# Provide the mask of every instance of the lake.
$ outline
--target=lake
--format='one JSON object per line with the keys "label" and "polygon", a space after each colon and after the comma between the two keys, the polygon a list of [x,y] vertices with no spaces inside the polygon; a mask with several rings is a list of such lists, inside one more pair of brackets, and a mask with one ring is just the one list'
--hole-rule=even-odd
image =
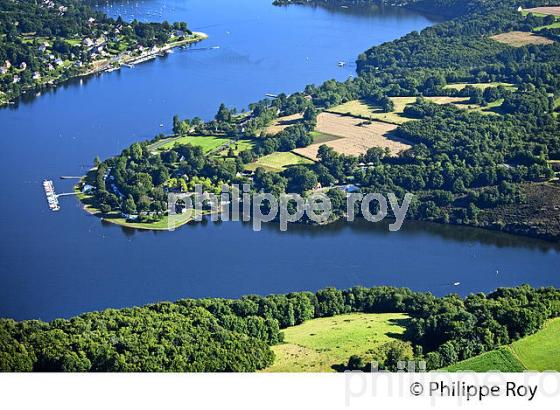
{"label": "lake", "polygon": [[[156,0],[142,2],[122,2],[100,6],[113,16],[122,15],[125,19],[187,21],[191,29],[206,32],[211,38],[195,46],[136,67],[72,82],[35,98],[25,98],[17,104],[0,110],[0,185],[4,191],[0,199],[1,246],[0,261],[0,317],[53,319],[109,307],[122,307],[187,297],[236,297],[250,293],[264,294],[317,289],[322,287],[387,284],[442,294],[453,292],[463,294],[522,284],[560,286],[559,246],[541,241],[474,229],[405,222],[402,231],[390,234],[386,226],[361,222],[323,227],[291,226],[285,234],[272,225],[254,233],[249,225],[238,223],[197,223],[172,232],[140,232],[106,224],[84,212],[75,197],[61,198],[61,212],[49,212],[42,186],[42,179],[53,179],[57,192],[70,192],[73,181],[58,179],[62,175],[82,175],[98,154],[102,159],[117,153],[131,143],[171,129],[171,116],[212,118],[221,102],[241,108],[269,93],[292,92],[331,78],[343,80],[354,74],[356,55],[370,47],[433,24],[431,18],[401,10],[349,9],[294,6],[274,8],[269,0]],[[336,66],[338,61],[351,62],[343,68]]]}

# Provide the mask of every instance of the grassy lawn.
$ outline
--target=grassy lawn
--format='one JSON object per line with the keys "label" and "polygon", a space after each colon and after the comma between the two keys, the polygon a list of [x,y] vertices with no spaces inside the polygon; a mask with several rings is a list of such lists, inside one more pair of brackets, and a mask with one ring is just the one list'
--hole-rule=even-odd
{"label": "grassy lawn", "polygon": [[495,370],[506,372],[516,372],[526,370],[543,371],[547,370],[560,371],[560,318],[555,318],[546,323],[543,329],[533,335],[528,336],[517,341],[508,346],[480,355],[456,364],[444,369],[450,371],[477,371],[481,372]]}
{"label": "grassy lawn", "polygon": [[195,215],[194,210],[181,214],[165,216],[160,221],[149,223],[145,223],[128,221],[120,216],[119,214],[103,216],[103,220],[122,226],[136,229],[153,230],[167,230],[176,229],[185,224],[193,220]]}
{"label": "grassy lawn", "polygon": [[215,149],[228,142],[228,138],[212,136],[184,136],[182,137],[167,138],[156,142],[148,147],[150,151],[156,151],[158,150],[163,151],[168,150],[174,147],[176,143],[181,145],[188,144],[195,146],[200,146],[203,150],[205,154]]}
{"label": "grassy lawn", "polygon": [[321,318],[310,320],[300,325],[284,329],[285,343],[272,348],[276,356],[275,363],[264,371],[273,372],[329,372],[333,371],[331,366],[346,363],[351,355],[355,354],[367,358],[370,350],[403,334],[408,316],[401,314],[374,314],[354,313],[327,318]]}
{"label": "grassy lawn", "polygon": [[77,46],[81,44],[81,40],[77,38],[73,39],[65,39],[66,43],[70,45],[71,46]]}
{"label": "grassy lawn", "polygon": [[461,90],[468,86],[470,86],[484,90],[488,88],[499,87],[497,86],[502,86],[509,90],[514,91],[518,88],[512,84],[508,83],[496,82],[491,82],[489,83],[458,83],[448,84],[442,88],[446,89],[450,89]]}
{"label": "grassy lawn", "polygon": [[305,165],[312,164],[312,161],[291,152],[275,152],[273,153],[262,157],[245,167],[248,170],[252,171],[260,167],[268,171],[277,172],[281,172],[290,166],[299,165]]}
{"label": "grassy lawn", "polygon": [[[247,150],[251,150],[253,148],[258,144],[258,140],[254,139],[240,139],[240,140],[233,142],[231,146],[235,155],[237,156],[240,152]],[[225,149],[218,154],[221,156],[227,156],[229,149]]]}

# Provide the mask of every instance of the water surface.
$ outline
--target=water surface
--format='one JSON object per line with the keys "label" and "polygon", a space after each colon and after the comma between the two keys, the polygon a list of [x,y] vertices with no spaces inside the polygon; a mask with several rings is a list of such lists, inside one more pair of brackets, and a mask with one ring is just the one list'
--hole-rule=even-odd
{"label": "water surface", "polygon": [[319,83],[331,77],[341,81],[354,74],[355,65],[338,68],[337,61],[354,61],[360,51],[432,24],[428,18],[401,10],[351,9],[302,7],[273,7],[268,0],[155,0],[142,2],[125,2],[106,8],[111,15],[142,20],[187,20],[191,29],[207,32],[211,38],[194,47],[136,67],[72,82],[38,98],[25,99],[17,105],[0,110],[0,185],[4,193],[0,198],[0,317],[50,319],[108,307],[121,307],[186,297],[235,297],[252,292],[260,294],[316,289],[320,287],[389,284],[440,293],[481,291],[523,283],[560,286],[558,249],[543,242],[477,230],[422,224],[405,224],[404,231],[392,234],[384,227],[363,223],[325,227],[293,227],[285,234],[270,226],[258,234],[242,223],[198,224],[172,232],[137,232],[102,224],[99,219],[85,214],[74,197],[61,198],[62,211],[55,213],[48,210],[41,183],[44,178],[53,179],[58,192],[70,191],[72,182],[57,179],[62,175],[81,175],[98,155],[103,158],[116,154],[131,143],[170,130],[172,115],[212,117],[220,102],[241,108],[269,93],[300,91],[307,83]]}

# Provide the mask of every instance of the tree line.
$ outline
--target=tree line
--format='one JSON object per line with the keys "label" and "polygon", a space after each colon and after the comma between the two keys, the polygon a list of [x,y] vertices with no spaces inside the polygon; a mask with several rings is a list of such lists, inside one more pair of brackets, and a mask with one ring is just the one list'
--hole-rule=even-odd
{"label": "tree line", "polygon": [[[398,360],[414,359],[426,360],[428,369],[436,369],[496,348],[538,331],[546,320],[560,315],[560,290],[552,288],[535,289],[525,285],[515,288],[501,288],[486,295],[479,293],[462,298],[455,294],[437,298],[432,293],[414,292],[408,289],[383,286],[371,288],[357,287],[345,290],[329,288],[316,291],[264,296],[249,295],[238,299],[187,299],[132,308],[116,309],[88,313],[68,319],[57,319],[48,323],[36,320],[17,322],[10,319],[0,319],[0,371],[7,371],[231,371],[249,372],[265,368],[273,363],[274,357],[270,347],[283,341],[282,329],[316,318],[334,316],[353,312],[374,313],[406,313],[411,317],[406,325],[405,342],[388,345],[383,353],[383,367],[394,371]],[[354,357],[348,364],[358,368],[359,361]]]}

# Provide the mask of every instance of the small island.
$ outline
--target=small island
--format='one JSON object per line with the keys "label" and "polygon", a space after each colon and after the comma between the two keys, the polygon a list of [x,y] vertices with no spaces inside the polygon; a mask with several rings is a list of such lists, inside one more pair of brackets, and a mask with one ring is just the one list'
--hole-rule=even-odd
{"label": "small island", "polygon": [[115,20],[102,13],[96,11],[88,5],[76,0],[44,0],[37,2],[30,0],[0,0],[0,37],[0,105],[8,104],[23,94],[54,86],[70,79],[118,69],[122,66],[132,66],[168,53],[175,47],[183,47],[207,38],[206,34],[189,30],[185,22],[142,23],[137,21],[125,22],[120,17]]}

